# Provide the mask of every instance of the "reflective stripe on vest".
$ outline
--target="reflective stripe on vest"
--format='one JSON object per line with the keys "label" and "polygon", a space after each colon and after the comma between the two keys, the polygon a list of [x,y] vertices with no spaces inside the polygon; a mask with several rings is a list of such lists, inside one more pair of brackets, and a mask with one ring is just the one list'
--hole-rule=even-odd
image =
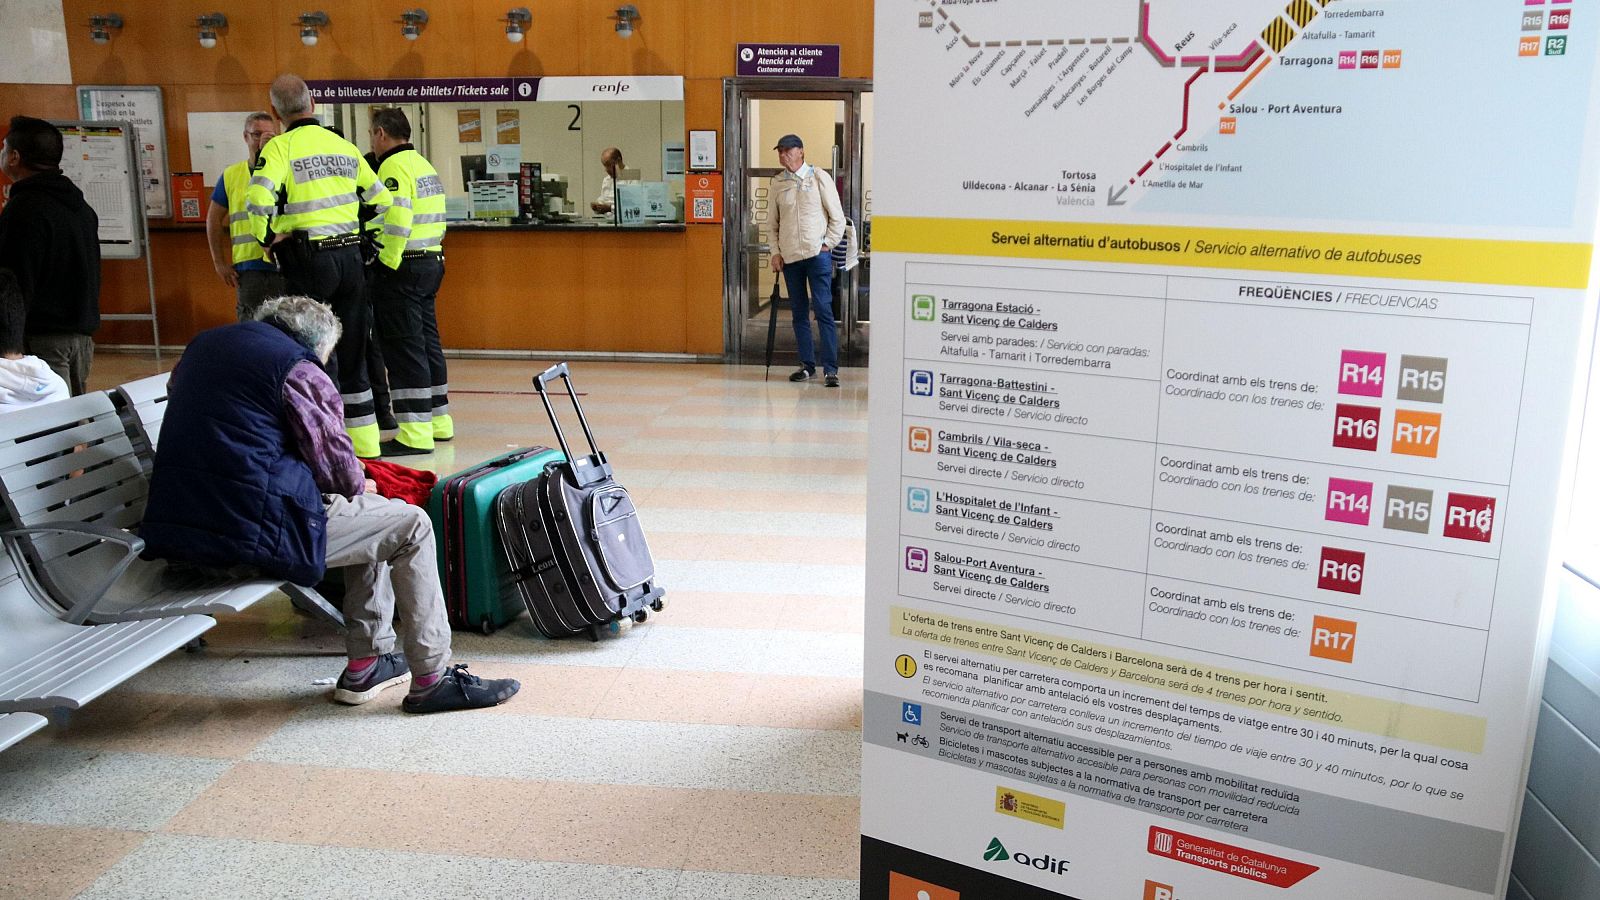
{"label": "reflective stripe on vest", "polygon": [[394,204],[378,227],[376,219],[372,227],[377,228],[381,245],[379,261],[390,268],[399,268],[403,253],[419,251],[441,252],[445,231],[445,190],[436,170],[427,159],[413,149],[402,149],[383,158],[377,175],[395,197]]}
{"label": "reflective stripe on vest", "polygon": [[318,125],[299,125],[271,139],[261,150],[261,160],[251,177],[246,208],[248,232],[259,241],[266,240],[269,218],[272,232],[306,231],[314,238],[333,237],[356,232],[360,201],[373,206],[381,216],[390,207],[390,196],[353,144]]}
{"label": "reflective stripe on vest", "polygon": [[241,161],[226,168],[223,175],[224,188],[228,204],[228,227],[232,249],[232,261],[234,265],[264,259],[264,250],[251,234],[246,204],[247,194],[251,179],[249,161]]}

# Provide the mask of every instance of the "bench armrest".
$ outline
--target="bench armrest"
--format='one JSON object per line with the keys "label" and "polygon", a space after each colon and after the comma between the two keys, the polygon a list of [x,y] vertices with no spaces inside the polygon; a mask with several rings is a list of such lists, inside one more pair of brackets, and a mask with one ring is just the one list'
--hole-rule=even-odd
{"label": "bench armrest", "polygon": [[[64,618],[71,624],[83,624],[111,587],[126,571],[144,550],[145,544],[142,538],[124,530],[98,523],[65,521],[43,523],[2,531],[0,536],[14,539],[35,534],[72,534],[120,545],[124,548],[124,556],[109,568],[105,578],[81,600],[56,595],[56,601],[70,605]],[[44,580],[53,593],[60,593],[46,570]]]}

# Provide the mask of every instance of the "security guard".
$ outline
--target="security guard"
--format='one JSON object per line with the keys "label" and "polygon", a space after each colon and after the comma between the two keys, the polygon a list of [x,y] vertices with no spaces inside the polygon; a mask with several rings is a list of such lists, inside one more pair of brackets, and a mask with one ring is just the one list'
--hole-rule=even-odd
{"label": "security guard", "polygon": [[378,176],[394,199],[386,214],[368,224],[379,233],[380,249],[371,277],[373,307],[389,379],[398,433],[394,440],[382,442],[383,456],[431,453],[436,440],[449,441],[454,435],[448,404],[448,376],[437,324],[435,301],[444,274],[445,190],[435,168],[410,144],[411,126],[402,110],[386,107],[372,113],[371,143],[379,159]]}
{"label": "security guard", "polygon": [[341,322],[342,334],[327,369],[342,395],[345,425],[357,457],[374,458],[380,455],[380,437],[366,368],[365,349],[369,328],[364,267],[359,244],[358,206],[365,201],[383,217],[393,200],[354,145],[319,125],[312,116],[314,105],[305,82],[295,75],[280,75],[271,86],[272,107],[285,126],[284,132],[267,143],[260,155],[249,188],[247,209],[251,235],[268,248],[284,274],[289,292],[309,296],[329,305]]}
{"label": "security guard", "polygon": [[266,260],[263,247],[251,235],[246,207],[247,191],[254,166],[265,143],[278,133],[278,124],[270,113],[253,111],[245,119],[243,136],[249,157],[227,167],[215,186],[207,213],[206,232],[214,269],[223,282],[236,290],[236,312],[240,322],[252,319],[255,309],[265,300],[282,295],[284,291],[283,277],[276,267]]}

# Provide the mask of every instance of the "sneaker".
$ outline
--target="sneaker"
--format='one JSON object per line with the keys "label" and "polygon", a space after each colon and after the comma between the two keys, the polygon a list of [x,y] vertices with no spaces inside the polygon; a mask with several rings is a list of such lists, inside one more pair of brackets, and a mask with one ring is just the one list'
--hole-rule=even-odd
{"label": "sneaker", "polygon": [[812,378],[814,374],[814,370],[808,368],[802,367],[790,375],[788,381],[797,383],[807,381]]}
{"label": "sneaker", "polygon": [[408,693],[401,704],[404,712],[417,714],[491,707],[510,699],[520,688],[520,683],[514,679],[486,680],[468,673],[466,664],[457,664],[444,671],[439,681],[425,690]]}
{"label": "sneaker", "polygon": [[825,386],[831,388],[838,388],[840,385],[839,376],[835,373],[828,373],[825,377],[824,382]]}
{"label": "sneaker", "polygon": [[383,690],[406,681],[410,674],[404,657],[398,653],[389,653],[380,656],[359,678],[352,678],[348,669],[341,673],[331,697],[334,701],[348,705],[360,705],[376,698]]}
{"label": "sneaker", "polygon": [[381,457],[420,455],[426,455],[432,453],[433,449],[421,449],[408,446],[395,439],[381,441],[379,447]]}

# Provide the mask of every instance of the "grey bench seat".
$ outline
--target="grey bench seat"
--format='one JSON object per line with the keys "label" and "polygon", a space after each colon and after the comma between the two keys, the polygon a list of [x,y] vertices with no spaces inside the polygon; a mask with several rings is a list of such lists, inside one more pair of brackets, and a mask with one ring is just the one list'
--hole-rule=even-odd
{"label": "grey bench seat", "polygon": [[0,715],[0,751],[8,748],[29,735],[45,726],[47,720],[42,716],[32,713],[13,713]]}
{"label": "grey bench seat", "polygon": [[151,467],[167,405],[170,373],[162,373],[120,385],[111,391],[112,399],[122,413],[126,427],[131,436],[135,451],[147,472]]}
{"label": "grey bench seat", "polygon": [[[22,572],[36,590],[68,609],[68,622],[121,622],[194,614],[213,615],[240,611],[283,588],[302,605],[308,598],[279,579],[246,579],[173,571],[165,561],[138,559],[144,543],[133,533],[143,517],[149,480],[108,394],[93,393],[0,417],[0,492],[30,565]],[[343,624],[337,613],[311,592],[319,611]]]}
{"label": "grey bench seat", "polygon": [[[216,623],[208,616],[192,615],[95,625],[76,625],[63,620],[37,600],[20,574],[10,552],[0,552],[0,713],[80,707],[193,640]],[[32,729],[36,724],[22,718],[13,727]]]}

